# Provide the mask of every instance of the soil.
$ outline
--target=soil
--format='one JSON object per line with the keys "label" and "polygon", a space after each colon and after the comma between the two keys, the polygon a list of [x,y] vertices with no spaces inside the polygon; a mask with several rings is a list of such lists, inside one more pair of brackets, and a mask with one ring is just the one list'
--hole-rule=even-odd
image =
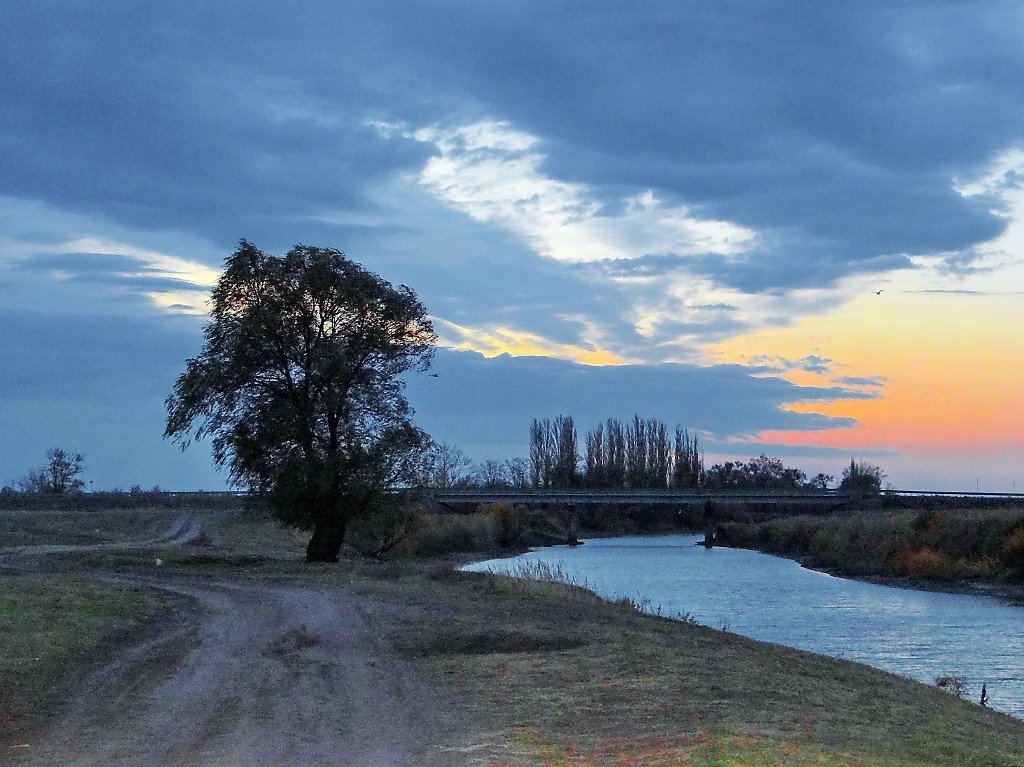
{"label": "soil", "polygon": [[[390,767],[457,764],[451,742],[462,741],[445,704],[419,670],[389,646],[374,627],[378,601],[307,577],[269,579],[230,575],[209,576],[179,572],[161,572],[158,577],[119,575],[115,578],[172,594],[181,607],[148,639],[125,644],[77,685],[71,699],[53,708],[46,720],[17,742],[5,745],[0,762],[22,766],[237,765]],[[186,522],[160,540],[184,542],[199,534],[198,527]]]}

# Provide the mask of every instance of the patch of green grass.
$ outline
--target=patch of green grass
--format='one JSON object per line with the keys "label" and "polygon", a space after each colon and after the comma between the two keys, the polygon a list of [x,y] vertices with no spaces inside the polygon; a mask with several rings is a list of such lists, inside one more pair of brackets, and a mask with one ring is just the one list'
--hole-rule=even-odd
{"label": "patch of green grass", "polygon": [[204,540],[211,548],[224,550],[235,556],[241,556],[303,561],[305,554],[305,548],[309,534],[281,525],[269,512],[254,510],[241,510],[215,515],[203,522]]}
{"label": "patch of green grass", "polygon": [[611,737],[601,739],[591,746],[581,746],[575,743],[559,744],[546,741],[536,731],[521,729],[516,732],[511,740],[510,757],[493,757],[489,767],[685,767],[914,767],[921,764],[882,755],[870,756],[818,746],[804,738],[792,740],[750,735],[734,735],[722,732],[698,731],[654,738],[636,737]]}
{"label": "patch of green grass", "polygon": [[166,509],[139,509],[100,510],[62,510],[46,511],[0,510],[0,547],[53,544],[86,545],[117,542],[152,537],[163,533],[181,513]]}
{"label": "patch of green grass", "polygon": [[137,635],[151,619],[163,609],[163,604],[152,592],[127,586],[86,583],[61,577],[0,576],[0,685],[0,736],[20,729],[40,701],[47,697],[74,670],[91,663],[101,648],[124,637]]}

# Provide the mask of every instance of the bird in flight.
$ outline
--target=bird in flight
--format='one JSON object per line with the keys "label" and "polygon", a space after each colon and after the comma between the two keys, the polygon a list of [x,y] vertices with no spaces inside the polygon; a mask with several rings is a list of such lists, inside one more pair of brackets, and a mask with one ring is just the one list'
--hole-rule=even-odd
{"label": "bird in flight", "polygon": [[879,289],[879,290],[873,292],[877,295],[881,295],[881,294],[883,291],[883,289]]}

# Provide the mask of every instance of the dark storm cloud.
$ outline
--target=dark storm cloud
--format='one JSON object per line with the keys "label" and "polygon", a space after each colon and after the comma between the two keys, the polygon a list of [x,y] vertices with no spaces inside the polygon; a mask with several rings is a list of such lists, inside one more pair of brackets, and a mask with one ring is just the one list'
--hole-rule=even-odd
{"label": "dark storm cloud", "polygon": [[360,58],[354,65],[345,54],[344,13],[325,21],[337,34],[330,46],[316,14],[287,14],[244,4],[218,3],[218,7],[137,3],[128,8],[102,5],[86,7],[70,3],[36,3],[7,10],[0,56],[5,73],[1,86],[0,147],[5,158],[0,193],[36,198],[76,210],[100,211],[124,224],[147,228],[184,228],[218,238],[255,237],[290,227],[305,232],[315,225],[297,226],[296,221],[326,210],[368,208],[363,183],[415,162],[425,153],[419,146],[384,146],[375,130],[365,124],[369,110],[380,108],[372,93],[372,63]]}
{"label": "dark storm cloud", "polygon": [[244,235],[276,247],[295,239],[281,232],[329,233],[332,228],[307,217],[324,211],[373,209],[366,186],[396,170],[419,167],[430,150],[417,142],[387,141],[365,123],[373,118],[419,125],[496,117],[545,139],[550,173],[605,189],[611,202],[625,189],[654,188],[711,216],[786,236],[786,241],[736,265],[705,261],[704,271],[741,288],[825,283],[854,271],[890,268],[899,254],[955,250],[992,237],[1002,225],[983,200],[964,200],[951,187],[952,175],[974,171],[998,150],[1021,138],[1024,80],[1015,30],[1022,13],[1012,4],[858,3],[614,3],[313,3],[299,12],[269,3],[168,4],[134,3],[128,7],[44,1],[7,8],[2,43],[0,143],[5,159],[0,191],[82,210],[97,210],[138,227],[184,227],[224,241]]}

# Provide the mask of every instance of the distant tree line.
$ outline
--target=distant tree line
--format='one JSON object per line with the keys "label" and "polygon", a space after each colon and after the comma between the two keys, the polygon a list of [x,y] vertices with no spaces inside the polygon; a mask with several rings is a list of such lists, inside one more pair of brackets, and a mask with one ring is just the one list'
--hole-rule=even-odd
{"label": "distant tree line", "polygon": [[[554,419],[533,419],[529,433],[529,485],[537,489],[565,489],[578,487],[617,489],[703,489],[711,491],[780,491],[825,490],[833,486],[836,478],[822,472],[810,478],[800,469],[786,466],[781,459],[762,454],[745,462],[729,461],[706,468],[698,437],[678,425],[670,430],[663,421],[636,416],[626,423],[612,417],[590,430],[584,438],[582,456],[578,448],[578,436],[572,417],[560,415]],[[879,467],[851,460],[850,466],[843,470],[838,490],[867,495],[881,492],[885,475]]]}
{"label": "distant tree line", "polygon": [[476,464],[457,446],[446,443],[434,443],[421,455],[412,484],[438,489],[483,488],[488,489],[526,489],[530,487],[529,466],[526,459],[519,457],[499,461],[492,459]]}
{"label": "distant tree line", "polygon": [[620,489],[680,489],[698,487],[704,473],[702,456],[697,438],[678,425],[671,432],[663,421],[636,416],[627,423],[611,417],[587,433],[584,439],[584,454],[581,468],[576,429],[572,417],[561,415],[554,419],[533,420],[530,429],[529,463],[531,487],[557,489],[578,487]]}

